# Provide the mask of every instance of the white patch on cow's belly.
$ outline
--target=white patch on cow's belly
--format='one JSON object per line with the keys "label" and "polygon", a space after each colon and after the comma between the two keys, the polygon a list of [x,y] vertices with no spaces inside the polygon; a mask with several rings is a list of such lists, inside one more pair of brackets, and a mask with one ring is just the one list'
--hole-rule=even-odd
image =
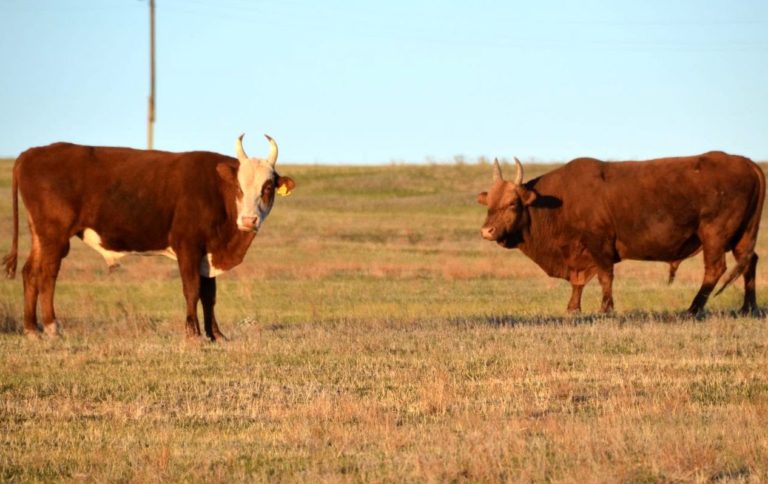
{"label": "white patch on cow's belly", "polygon": [[106,261],[109,267],[117,265],[117,260],[128,254],[128,253],[112,251],[104,248],[101,243],[101,239],[97,232],[91,229],[85,229],[83,233],[83,242],[90,247],[97,251]]}
{"label": "white patch on cow's belly", "polygon": [[103,247],[101,238],[96,231],[89,229],[85,229],[83,233],[83,242],[90,247],[97,251],[106,261],[109,267],[117,266],[117,260],[128,255],[155,255],[164,256],[177,261],[176,253],[169,247],[160,251],[148,251],[144,252],[126,251],[125,252],[108,250]]}
{"label": "white patch on cow's belly", "polygon": [[226,270],[217,268],[213,265],[212,258],[212,254],[209,253],[202,257],[200,264],[200,274],[205,277],[213,278],[217,276],[226,272]]}

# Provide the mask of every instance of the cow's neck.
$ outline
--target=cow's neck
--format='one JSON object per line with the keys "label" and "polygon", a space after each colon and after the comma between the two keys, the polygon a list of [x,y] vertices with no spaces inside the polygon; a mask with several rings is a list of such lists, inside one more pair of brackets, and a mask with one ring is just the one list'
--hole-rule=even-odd
{"label": "cow's neck", "polygon": [[522,241],[518,244],[518,248],[552,277],[568,278],[568,272],[566,260],[567,255],[563,251],[560,241],[560,234],[555,233],[554,228],[558,226],[556,219],[557,215],[557,209],[543,209],[529,208],[528,217],[528,223],[524,224],[522,232]]}
{"label": "cow's neck", "polygon": [[240,264],[243,260],[248,250],[256,235],[256,232],[245,232],[240,230],[235,227],[231,227],[226,233],[209,245],[210,252],[213,257],[213,261],[217,269],[225,271],[229,270]]}

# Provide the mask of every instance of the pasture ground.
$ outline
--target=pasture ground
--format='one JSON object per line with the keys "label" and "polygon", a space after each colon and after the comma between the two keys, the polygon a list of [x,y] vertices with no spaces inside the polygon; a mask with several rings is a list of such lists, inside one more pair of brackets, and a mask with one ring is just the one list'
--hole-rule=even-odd
{"label": "pasture ground", "polygon": [[[475,203],[475,195],[489,186],[489,165],[350,167],[284,166],[280,171],[298,181],[294,196],[280,199],[243,265],[219,278],[217,314],[230,343],[193,345],[183,339],[183,299],[174,261],[148,257],[125,258],[121,269],[110,275],[100,257],[75,238],[59,279],[56,309],[65,326],[63,339],[31,341],[21,337],[22,280],[0,281],[0,481],[208,481],[294,480],[315,481],[537,481],[570,482],[767,481],[768,475],[768,328],[765,319],[734,316],[742,297],[741,281],[710,302],[708,316],[700,320],[679,318],[698,288],[702,272],[700,257],[684,262],[673,287],[666,286],[667,266],[659,263],[623,262],[616,267],[616,315],[598,316],[599,290],[594,281],[585,292],[582,317],[567,316],[568,283],[549,278],[518,251],[507,251],[478,237],[485,209]],[[0,161],[0,252],[5,253],[11,243],[10,160]],[[757,253],[765,255],[758,269],[758,303],[768,305],[768,242],[765,222]],[[27,230],[22,222],[20,268],[26,258]],[[526,178],[548,171],[553,166],[530,166]]]}

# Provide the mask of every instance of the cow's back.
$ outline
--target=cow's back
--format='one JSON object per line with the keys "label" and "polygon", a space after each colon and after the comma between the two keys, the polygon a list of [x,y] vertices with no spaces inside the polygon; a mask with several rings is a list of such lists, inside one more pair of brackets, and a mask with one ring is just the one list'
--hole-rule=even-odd
{"label": "cow's back", "polygon": [[660,159],[637,162],[604,162],[589,158],[576,159],[534,181],[537,192],[560,200],[559,223],[577,233],[588,242],[613,246],[615,259],[676,260],[689,256],[701,246],[697,233],[704,224],[715,225],[729,239],[736,239],[757,205],[761,184],[759,167],[746,158],[719,152],[710,152],[698,156]]}
{"label": "cow's back", "polygon": [[216,197],[218,177],[216,171],[216,163],[231,161],[228,157],[206,152],[171,153],[160,151],[147,151],[124,148],[82,146],[68,143],[56,143],[51,145],[27,150],[18,158],[16,168],[22,197],[33,220],[39,220],[40,230],[47,225],[52,230],[66,231],[68,237],[87,229],[95,230],[107,246],[116,251],[129,251],[161,250],[168,247],[168,237],[175,216],[182,205],[203,205],[190,198],[205,199],[207,204],[222,204],[220,197]]}

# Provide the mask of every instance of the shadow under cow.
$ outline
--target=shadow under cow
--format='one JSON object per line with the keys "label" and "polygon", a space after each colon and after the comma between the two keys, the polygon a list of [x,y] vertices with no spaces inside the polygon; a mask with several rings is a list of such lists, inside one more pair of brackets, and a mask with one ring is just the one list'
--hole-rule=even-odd
{"label": "shadow under cow", "polygon": [[502,313],[496,313],[453,317],[448,319],[450,323],[457,326],[465,326],[482,325],[502,327],[529,326],[574,326],[589,325],[601,322],[615,322],[621,325],[627,324],[658,323],[676,324],[691,321],[705,321],[712,318],[731,319],[753,318],[762,319],[768,315],[768,306],[761,306],[751,314],[745,315],[735,310],[711,311],[706,310],[694,317],[686,311],[660,311],[634,310],[625,312],[605,314],[600,313],[588,314],[560,315],[541,315]]}
{"label": "shadow under cow", "polygon": [[21,321],[17,317],[18,312],[9,302],[0,302],[0,334],[20,334],[22,329]]}

